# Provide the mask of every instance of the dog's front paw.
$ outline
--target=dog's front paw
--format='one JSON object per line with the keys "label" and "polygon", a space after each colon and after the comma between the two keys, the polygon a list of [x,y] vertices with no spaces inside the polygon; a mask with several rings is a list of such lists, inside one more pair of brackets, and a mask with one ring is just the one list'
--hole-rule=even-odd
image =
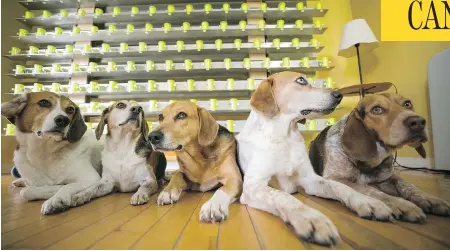
{"label": "dog's front paw", "polygon": [[51,197],[51,198],[44,202],[41,208],[41,213],[46,215],[48,214],[52,214],[64,211],[68,209],[70,207],[71,203],[71,196],[69,195],[70,196],[58,195],[58,194]]}
{"label": "dog's front paw", "polygon": [[299,208],[286,214],[285,217],[281,217],[286,221],[286,223],[291,225],[298,236],[303,239],[308,241],[322,245],[328,246],[337,244],[339,242],[340,238],[338,231],[334,224],[324,215],[318,211],[314,209],[308,208]]}
{"label": "dog's front paw", "polygon": [[417,195],[411,196],[410,201],[411,201],[421,208],[425,213],[428,213],[443,216],[450,216],[450,203],[446,201],[439,198],[434,197],[421,194]]}
{"label": "dog's front paw", "polygon": [[413,203],[409,201],[405,200],[401,198],[397,198],[393,201],[389,201],[387,204],[391,209],[393,212],[395,218],[399,220],[411,222],[423,222],[426,218],[426,216],[422,209],[417,206]]}
{"label": "dog's front paw", "polygon": [[158,197],[157,204],[160,205],[172,204],[178,201],[179,198],[181,193],[175,189],[170,189],[172,190],[164,190],[160,193]]}
{"label": "dog's front paw", "polygon": [[150,197],[148,194],[140,192],[136,192],[132,197],[130,201],[131,205],[140,205],[145,204],[149,201]]}
{"label": "dog's front paw", "polygon": [[14,187],[24,187],[26,186],[25,181],[25,179],[24,178],[20,178],[15,180],[10,184]]}
{"label": "dog's front paw", "polygon": [[393,213],[391,209],[385,204],[381,201],[368,196],[362,195],[360,196],[352,196],[350,203],[350,207],[362,218],[374,220],[385,221],[393,221],[394,219]]}
{"label": "dog's front paw", "polygon": [[209,199],[201,208],[199,216],[200,220],[200,221],[209,222],[216,223],[214,222],[219,222],[226,219],[228,216],[228,203],[224,203],[217,201],[219,200]]}

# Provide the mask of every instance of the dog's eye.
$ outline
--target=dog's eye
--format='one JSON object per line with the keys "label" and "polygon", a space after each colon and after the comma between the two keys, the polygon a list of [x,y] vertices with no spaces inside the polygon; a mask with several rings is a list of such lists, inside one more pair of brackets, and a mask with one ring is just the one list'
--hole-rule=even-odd
{"label": "dog's eye", "polygon": [[124,103],[120,102],[115,106],[120,109],[124,109],[126,106]]}
{"label": "dog's eye", "polygon": [[187,114],[183,112],[181,112],[177,114],[175,118],[176,119],[183,119],[187,117]]}
{"label": "dog's eye", "polygon": [[161,123],[164,119],[164,116],[161,114],[158,115],[158,119]]}
{"label": "dog's eye", "polygon": [[412,109],[412,105],[411,101],[408,100],[404,102],[403,106],[408,109]]}
{"label": "dog's eye", "polygon": [[296,83],[300,84],[301,85],[307,85],[308,84],[307,80],[303,77],[300,77],[296,79]]}
{"label": "dog's eye", "polygon": [[69,114],[73,114],[75,112],[75,108],[73,107],[67,107],[66,109],[66,113]]}
{"label": "dog's eye", "polygon": [[41,100],[37,103],[42,107],[51,107],[51,104],[48,100],[44,99],[42,100]]}
{"label": "dog's eye", "polygon": [[371,113],[376,115],[380,115],[380,114],[384,113],[385,110],[381,107],[380,106],[376,106],[372,108]]}

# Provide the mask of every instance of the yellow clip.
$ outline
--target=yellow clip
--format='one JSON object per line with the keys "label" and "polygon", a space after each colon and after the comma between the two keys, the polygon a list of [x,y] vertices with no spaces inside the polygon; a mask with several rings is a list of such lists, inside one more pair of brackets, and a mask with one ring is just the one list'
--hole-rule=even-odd
{"label": "yellow clip", "polygon": [[95,17],[101,16],[103,14],[103,10],[99,8],[95,8],[94,13]]}
{"label": "yellow clip", "polygon": [[303,30],[303,20],[299,20],[301,19],[295,21],[296,28],[301,29],[299,30]]}
{"label": "yellow clip", "polygon": [[302,2],[298,2],[296,5],[297,10],[298,10],[302,12],[304,12],[304,3]]}
{"label": "yellow clip", "polygon": [[[176,89],[175,85],[175,81],[173,79],[169,79],[168,81],[167,79],[168,87],[168,91],[170,92],[175,90]],[[172,103],[171,101],[170,103]]]}
{"label": "yellow clip", "polygon": [[228,25],[227,21],[221,21],[219,27],[220,25],[220,27],[223,33],[224,32],[227,30]]}
{"label": "yellow clip", "polygon": [[116,26],[111,24],[108,26],[108,32],[110,33],[114,33],[116,30]]}
{"label": "yellow clip", "polygon": [[37,36],[44,36],[46,34],[46,30],[43,28],[37,28],[36,35]]}
{"label": "yellow clip", "polygon": [[261,43],[262,44],[261,40],[262,39],[256,38],[253,43],[254,43],[254,47],[258,49],[258,51],[261,47]]}
{"label": "yellow clip", "polygon": [[52,13],[51,12],[47,10],[43,10],[42,18],[43,17],[44,18],[48,18],[52,16]]}
{"label": "yellow clip", "polygon": [[208,58],[206,59],[204,59],[204,65],[206,70],[210,70],[212,67],[212,60]]}
{"label": "yellow clip", "polygon": [[297,49],[301,48],[300,47],[300,39],[298,38],[293,38],[291,42],[292,42],[292,46],[296,48]]}
{"label": "yellow clip", "polygon": [[204,47],[204,43],[203,40],[196,40],[196,43],[197,51],[201,51]]}
{"label": "yellow clip", "polygon": [[242,46],[242,40],[240,39],[236,39],[235,38],[234,43],[236,50],[240,50]]}
{"label": "yellow clip", "polygon": [[244,11],[244,13],[247,13],[249,8],[247,3],[242,3],[241,6],[242,11]]}
{"label": "yellow clip", "polygon": [[222,9],[227,15],[229,12],[230,8],[230,4],[228,3],[224,3],[222,7]]}
{"label": "yellow clip", "polygon": [[215,46],[218,51],[220,51],[222,49],[223,43],[221,39],[216,39],[215,42]]}
{"label": "yellow clip", "polygon": [[163,24],[164,32],[165,33],[166,33],[170,32],[172,27],[170,23],[165,23]]}
{"label": "yellow clip", "polygon": [[256,89],[255,88],[255,80],[252,78],[248,78],[247,81],[247,89],[252,90]]}
{"label": "yellow clip", "polygon": [[146,23],[145,26],[145,32],[147,33],[152,31],[153,29],[153,25],[150,23]]}
{"label": "yellow clip", "polygon": [[166,43],[163,41],[159,41],[158,44],[158,52],[160,52],[165,51],[166,47]]}
{"label": "yellow clip", "polygon": [[155,14],[156,14],[157,10],[156,6],[151,5],[150,7],[149,5],[149,15],[152,16]]}
{"label": "yellow clip", "polygon": [[281,41],[279,38],[274,38],[272,43],[274,47],[278,50],[280,49],[280,45]]}
{"label": "yellow clip", "polygon": [[16,75],[20,74],[24,74],[25,72],[26,67],[22,65],[16,65],[15,72]]}
{"label": "yellow clip", "polygon": [[27,36],[29,33],[29,31],[25,29],[19,29],[18,36]]}
{"label": "yellow clip", "polygon": [[64,9],[60,10],[60,16],[63,17],[68,17],[69,13],[68,10]]}
{"label": "yellow clip", "polygon": [[239,20],[239,26],[242,31],[245,31],[247,26],[247,22],[245,20],[241,20],[240,22]]}
{"label": "yellow clip", "polygon": [[167,6],[167,11],[168,15],[173,15],[171,14],[175,12],[175,6],[170,4]]}
{"label": "yellow clip", "polygon": [[209,14],[212,9],[212,5],[210,4],[205,4],[204,7],[205,13],[208,14]]}
{"label": "yellow clip", "polygon": [[263,67],[267,69],[270,69],[270,61],[271,63],[270,58],[267,57],[263,59]]}
{"label": "yellow clip", "polygon": [[106,43],[102,43],[101,48],[101,53],[108,53],[110,50],[110,45]]}
{"label": "yellow clip", "polygon": [[119,52],[121,54],[125,52],[128,52],[128,44],[126,43],[120,43],[120,47]]}
{"label": "yellow clip", "polygon": [[208,90],[213,91],[215,88],[215,80],[213,79],[207,79],[207,84]]}
{"label": "yellow clip", "polygon": [[84,9],[78,9],[77,15],[79,16],[77,17],[84,17],[86,14],[86,10]]}
{"label": "yellow clip", "polygon": [[249,58],[244,58],[243,60],[243,64],[245,69],[249,70],[251,66],[251,59]]}
{"label": "yellow clip", "polygon": [[264,19],[262,19],[258,21],[258,28],[262,30],[260,31],[264,31],[266,23]]}
{"label": "yellow clip", "polygon": [[34,18],[35,17],[33,13],[31,11],[27,11],[25,12],[23,17],[27,19]]}
{"label": "yellow clip", "polygon": [[152,80],[148,80],[148,91],[149,91],[151,92],[156,90],[156,81]]}
{"label": "yellow clip", "polygon": [[54,31],[55,35],[56,36],[61,35],[63,33],[63,29],[59,27],[55,27]]}
{"label": "yellow clip", "polygon": [[316,9],[317,9],[321,12],[323,12],[323,6],[322,2],[317,2],[316,5]]}
{"label": "yellow clip", "polygon": [[150,60],[147,60],[146,63],[146,70],[147,72],[151,71],[155,69],[155,65],[154,61]]}
{"label": "yellow clip", "polygon": [[191,13],[194,9],[192,4],[187,4],[185,10],[187,15],[190,15]]}
{"label": "yellow clip", "polygon": [[224,61],[224,66],[226,70],[230,70],[232,63],[231,59],[229,58],[225,58]]}
{"label": "yellow clip", "polygon": [[186,32],[190,30],[190,23],[188,22],[183,22],[182,26],[183,32]]}
{"label": "yellow clip", "polygon": [[185,59],[184,62],[185,69],[186,71],[190,71],[192,68],[192,60],[190,59]]}
{"label": "yellow clip", "polygon": [[127,61],[127,72],[135,71],[136,70],[135,63],[134,61]]}
{"label": "yellow clip", "polygon": [[165,60],[165,70],[168,71],[172,70],[173,68],[173,61],[171,60]]}
{"label": "yellow clip", "polygon": [[114,7],[113,10],[113,17],[114,17],[120,14],[121,13],[121,9],[118,7]]}
{"label": "yellow clip", "polygon": [[264,13],[268,12],[267,11],[267,3],[263,2],[260,4],[260,10]]}
{"label": "yellow clip", "polygon": [[285,68],[289,69],[290,67],[290,59],[289,57],[286,57],[282,58],[282,66]]}
{"label": "yellow clip", "polygon": [[328,57],[322,57],[321,62],[321,66],[327,68],[329,67],[329,61]]}
{"label": "yellow clip", "polygon": [[179,51],[180,53],[183,49],[184,51],[184,41],[180,40],[179,39],[176,43],[178,53]]}
{"label": "yellow clip", "polygon": [[317,47],[319,47],[319,43],[317,39],[313,38],[310,40],[310,46],[313,47],[319,48]]}
{"label": "yellow clip", "polygon": [[188,79],[187,82],[188,91],[194,91],[195,89],[195,80],[193,79]]}
{"label": "yellow clip", "polygon": [[133,16],[139,14],[139,8],[137,6],[133,6],[131,9],[131,16]]}
{"label": "yellow clip", "polygon": [[206,21],[202,21],[201,24],[202,31],[205,32],[207,31],[209,27],[209,23]]}
{"label": "yellow clip", "polygon": [[285,21],[281,19],[279,20],[277,20],[277,28],[281,29],[279,30],[284,30]]}
{"label": "yellow clip", "polygon": [[21,49],[17,47],[11,47],[10,54],[13,55],[19,55],[21,53]]}
{"label": "yellow clip", "polygon": [[310,61],[309,57],[303,57],[301,60],[301,66],[306,68],[310,68]]}
{"label": "yellow clip", "polygon": [[278,5],[278,9],[283,12],[287,11],[286,10],[286,3],[284,2],[280,2]]}
{"label": "yellow clip", "polygon": [[228,78],[227,81],[227,90],[231,90],[231,91],[235,89],[235,80],[232,78]]}

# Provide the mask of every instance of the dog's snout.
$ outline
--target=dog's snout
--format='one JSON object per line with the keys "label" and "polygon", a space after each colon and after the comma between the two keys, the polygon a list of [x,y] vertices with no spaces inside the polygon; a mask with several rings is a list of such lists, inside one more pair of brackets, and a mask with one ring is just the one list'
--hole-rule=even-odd
{"label": "dog's snout", "polygon": [[426,124],[426,120],[423,118],[419,116],[412,116],[407,118],[403,121],[403,122],[406,127],[413,131],[420,131],[424,129]]}
{"label": "dog's snout", "polygon": [[341,101],[343,97],[341,93],[337,91],[332,91],[332,93],[331,93],[334,98],[339,101]]}
{"label": "dog's snout", "polygon": [[67,116],[59,115],[54,118],[54,120],[55,124],[59,127],[67,127],[65,126],[69,125],[70,121],[68,117]]}
{"label": "dog's snout", "polygon": [[142,110],[142,107],[138,106],[135,106],[131,108],[131,112],[135,114],[139,114]]}
{"label": "dog's snout", "polygon": [[149,138],[152,144],[157,144],[161,142],[164,137],[164,134],[160,131],[154,131],[149,134]]}

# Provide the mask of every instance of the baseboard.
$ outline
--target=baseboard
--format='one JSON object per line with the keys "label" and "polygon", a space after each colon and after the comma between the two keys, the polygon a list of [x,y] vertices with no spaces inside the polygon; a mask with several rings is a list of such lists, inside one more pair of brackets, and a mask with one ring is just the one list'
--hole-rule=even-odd
{"label": "baseboard", "polygon": [[397,160],[397,162],[401,165],[413,168],[424,168],[422,167],[434,169],[434,160],[433,158],[429,158],[423,159],[423,158],[403,157],[398,157]]}

